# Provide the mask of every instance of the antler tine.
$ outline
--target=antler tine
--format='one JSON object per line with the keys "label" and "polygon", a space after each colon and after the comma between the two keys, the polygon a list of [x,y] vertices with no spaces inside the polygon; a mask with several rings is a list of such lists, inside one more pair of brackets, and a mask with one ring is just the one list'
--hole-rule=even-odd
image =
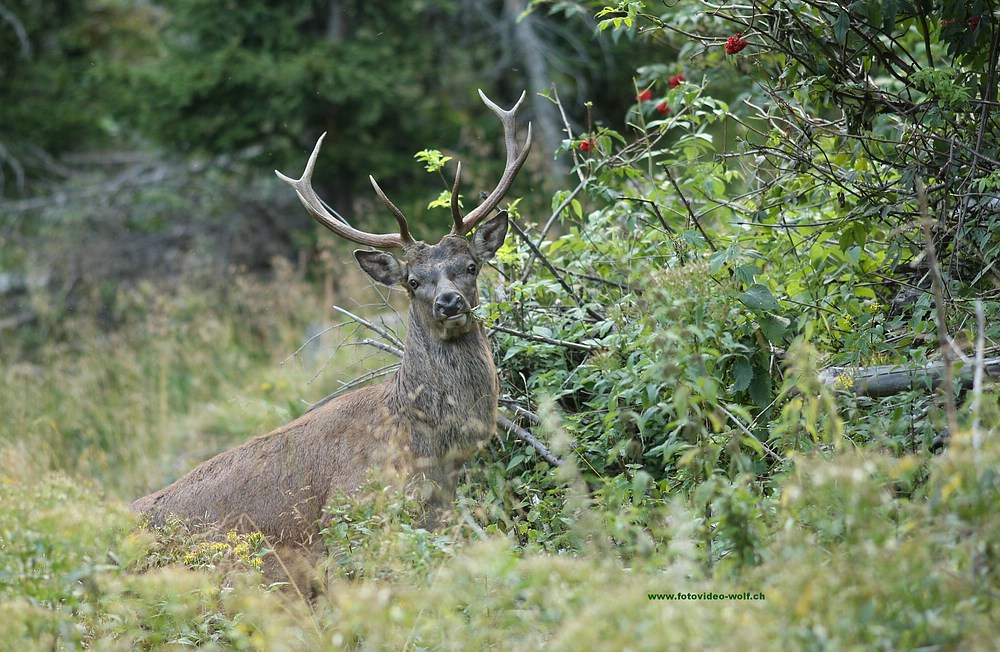
{"label": "antler tine", "polygon": [[459,191],[461,175],[461,164],[460,160],[457,164],[454,183],[451,194],[451,210],[454,222],[452,233],[457,233],[464,228],[463,218],[459,204]]}
{"label": "antler tine", "polygon": [[407,220],[402,212],[392,203],[381,189],[372,175],[368,176],[376,194],[389,209],[395,218],[399,226],[399,235],[404,249],[416,243],[409,232]]}
{"label": "antler tine", "polygon": [[[274,170],[278,178],[293,188],[303,205],[316,221],[340,237],[359,244],[385,249],[394,248],[405,248],[414,243],[405,226],[405,218],[400,223],[400,234],[377,234],[361,231],[352,227],[331,214],[323,204],[311,185],[311,180],[320,149],[326,133],[319,137],[301,178],[294,179]],[[397,222],[403,216],[381,193],[376,186],[377,191],[385,202],[394,210],[394,215],[398,213]]]}
{"label": "antler tine", "polygon": [[526,139],[522,150],[518,153],[517,148],[516,115],[527,94],[523,92],[511,110],[504,110],[489,99],[480,89],[479,94],[484,103],[500,118],[503,126],[506,155],[505,169],[498,184],[482,203],[470,212],[462,221],[460,226],[457,220],[452,232],[461,235],[465,235],[494,210],[510,187],[525,161],[531,145],[531,123],[528,124]]}

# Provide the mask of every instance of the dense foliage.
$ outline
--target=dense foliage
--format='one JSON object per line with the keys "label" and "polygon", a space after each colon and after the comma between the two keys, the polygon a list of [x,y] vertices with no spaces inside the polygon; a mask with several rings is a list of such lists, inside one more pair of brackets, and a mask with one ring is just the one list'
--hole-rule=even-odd
{"label": "dense foliage", "polygon": [[[556,155],[570,164],[550,198],[526,197],[512,205],[512,234],[484,279],[482,318],[491,331],[502,385],[501,412],[542,441],[539,449],[514,436],[499,438],[470,465],[451,527],[432,533],[417,527],[419,505],[373,479],[370,492],[328,504],[326,594],[308,607],[259,582],[265,543],[251,534],[205,543],[176,525],[153,537],[112,498],[132,496],[186,470],[208,453],[289,419],[326,392],[308,381],[337,382],[327,336],[310,341],[278,372],[275,365],[318,329],[316,278],[326,298],[361,299],[367,291],[320,246],[294,264],[278,263],[271,280],[202,270],[173,291],[169,282],[102,283],[103,307],[50,308],[69,296],[38,285],[26,291],[34,321],[0,344],[4,365],[0,379],[0,502],[0,615],[9,647],[153,647],[177,644],[259,649],[570,649],[992,649],[996,647],[1000,403],[994,384],[962,381],[977,355],[993,355],[1000,332],[1000,183],[997,8],[990,2],[788,0],[716,4],[692,2],[534,2],[522,19],[575,27],[594,17],[595,39],[649,54],[630,80],[617,79],[619,109],[573,102],[558,83],[537,96],[567,118]],[[422,67],[436,41],[406,29],[408,21],[445,25],[474,3],[343,3],[365,28],[340,41],[314,37],[332,27],[307,20],[342,3],[312,3],[291,14],[256,2],[233,24],[199,0],[140,7],[164,32],[157,66],[108,61],[104,73],[145,88],[127,115],[143,133],[183,152],[240,148],[309,148],[296,140],[333,104],[366,139],[390,135],[448,183],[447,151],[423,149],[456,127],[428,117],[439,105],[426,96],[435,83],[465,88],[473,73],[443,83]],[[846,375],[824,383],[823,367],[950,364],[955,382],[877,398],[864,395]],[[353,67],[397,46],[410,49],[389,88]],[[396,171],[371,140],[361,149],[332,152],[327,165]],[[23,222],[5,232],[18,246],[0,264],[21,264],[32,230]],[[257,165],[255,152],[211,181],[212,187],[236,183]],[[751,599],[668,599],[676,592],[756,595]],[[302,106],[295,123],[275,121],[276,105]],[[447,221],[447,211],[422,194],[430,223]],[[176,205],[138,194],[139,211]],[[414,103],[405,121],[389,108],[397,101]],[[315,64],[336,51],[344,69]]]}

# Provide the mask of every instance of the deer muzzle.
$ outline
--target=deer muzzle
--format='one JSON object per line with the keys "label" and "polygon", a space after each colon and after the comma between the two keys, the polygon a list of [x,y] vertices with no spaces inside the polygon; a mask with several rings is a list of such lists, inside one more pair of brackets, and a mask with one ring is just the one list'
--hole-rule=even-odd
{"label": "deer muzzle", "polygon": [[461,328],[467,324],[471,308],[469,303],[461,293],[454,291],[446,291],[438,295],[435,299],[433,307],[433,316],[447,328]]}

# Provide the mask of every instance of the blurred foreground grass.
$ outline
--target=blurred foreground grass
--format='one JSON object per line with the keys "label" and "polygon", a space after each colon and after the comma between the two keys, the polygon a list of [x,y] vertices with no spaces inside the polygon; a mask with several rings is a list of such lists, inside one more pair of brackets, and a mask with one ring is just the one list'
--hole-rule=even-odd
{"label": "blurred foreground grass", "polygon": [[[823,459],[803,455],[778,481],[772,519],[758,565],[705,567],[689,500],[679,495],[647,519],[649,536],[666,544],[623,559],[572,465],[560,471],[569,495],[565,514],[581,543],[580,551],[557,555],[519,550],[498,528],[459,522],[449,530],[431,533],[415,528],[412,503],[385,491],[334,506],[344,525],[325,534],[331,552],[328,593],[311,606],[262,585],[240,542],[212,549],[175,533],[158,537],[137,528],[126,501],[175,477],[216,451],[287,421],[331,388],[306,385],[314,374],[296,365],[276,365],[301,344],[323,308],[307,284],[289,277],[270,284],[244,280],[224,292],[194,285],[173,292],[142,285],[116,300],[118,327],[108,334],[86,315],[65,321],[50,342],[28,353],[5,341],[0,400],[0,650],[80,649],[123,650],[194,646],[259,650],[390,649],[610,649],[990,650],[1000,648],[1000,442],[993,436],[978,451],[959,433],[946,453],[930,460],[848,450]],[[763,594],[763,599],[652,599],[649,595],[677,593]],[[915,473],[923,477],[919,493],[907,490]],[[338,374],[331,369],[320,378],[331,384]]]}

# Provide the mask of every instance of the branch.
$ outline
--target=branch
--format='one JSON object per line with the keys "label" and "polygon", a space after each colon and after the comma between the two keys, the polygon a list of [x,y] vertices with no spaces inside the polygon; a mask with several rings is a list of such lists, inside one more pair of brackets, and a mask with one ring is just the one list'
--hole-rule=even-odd
{"label": "branch", "polygon": [[974,450],[980,450],[982,442],[982,435],[980,429],[980,417],[983,377],[985,370],[984,350],[985,346],[985,314],[982,300],[976,300],[975,305],[977,331],[975,365],[973,381],[973,399],[970,407],[972,414],[972,445]]}
{"label": "branch", "polygon": [[712,239],[703,228],[693,210],[689,202],[671,173],[668,165],[663,165],[662,168],[668,179],[674,188],[686,209],[689,215],[689,219],[695,226],[713,252],[717,252],[718,250]]}
{"label": "branch", "polygon": [[715,406],[728,416],[732,422],[738,426],[746,435],[752,439],[759,445],[766,455],[779,464],[784,462],[784,459],[764,442],[760,440],[757,436],[732,413],[720,404]]}
{"label": "branch", "polygon": [[493,331],[498,331],[528,340],[545,343],[581,351],[588,352],[594,351],[597,347],[589,346],[584,344],[537,335],[523,332],[496,325],[491,327]]}
{"label": "branch", "polygon": [[938,262],[932,229],[932,223],[929,212],[926,192],[922,183],[918,177],[916,188],[925,240],[925,248],[932,284],[932,288],[935,301],[937,322],[937,336],[938,346],[942,356],[945,375],[944,394],[946,413],[950,432],[957,432],[957,413],[953,388],[955,351],[951,344],[947,328],[946,310],[943,280]]}
{"label": "branch", "polygon": [[[899,364],[862,367],[848,367],[836,366],[823,369],[819,374],[819,381],[830,386],[845,386],[858,396],[881,397],[889,396],[914,389],[929,389],[941,385],[946,375],[946,370],[949,365],[943,362],[933,362],[914,368]],[[982,367],[985,373],[995,381],[1000,381],[1000,356],[983,360]],[[963,365],[957,375],[963,387],[970,388],[973,384],[973,368],[980,365]]]}
{"label": "branch", "polygon": [[512,411],[519,416],[528,420],[531,424],[536,426],[541,424],[541,418],[536,414],[522,407],[514,400],[507,398],[501,398],[499,402],[502,406]]}
{"label": "branch", "polygon": [[548,450],[544,445],[527,431],[514,423],[502,415],[497,415],[497,423],[509,433],[513,434],[523,441],[533,446],[543,459],[552,465],[558,467],[563,465],[562,461]]}
{"label": "branch", "polygon": [[19,54],[22,59],[27,59],[31,57],[32,53],[31,43],[26,28],[19,18],[2,4],[0,4],[0,17],[11,26],[15,33],[19,44]]}
{"label": "branch", "polygon": [[378,327],[373,323],[358,316],[339,306],[335,305],[331,307],[336,311],[371,330],[393,345],[400,351],[398,354],[401,358],[404,344],[392,333],[386,329]]}
{"label": "branch", "polygon": [[537,247],[531,241],[525,232],[515,221],[511,220],[510,225],[525,244],[527,244],[534,254],[550,272],[553,276],[555,281],[565,290],[567,294],[595,320],[600,321],[604,319],[604,316],[597,312],[586,304],[581,297],[576,294],[558,271]]}
{"label": "branch", "polygon": [[536,254],[535,251],[540,251],[548,232],[561,214],[572,202],[585,186],[586,181],[581,181],[574,189],[560,204],[552,213],[540,232],[538,242],[533,248],[532,254],[526,264],[521,276],[521,283],[526,282],[530,275],[535,261],[540,254]]}

